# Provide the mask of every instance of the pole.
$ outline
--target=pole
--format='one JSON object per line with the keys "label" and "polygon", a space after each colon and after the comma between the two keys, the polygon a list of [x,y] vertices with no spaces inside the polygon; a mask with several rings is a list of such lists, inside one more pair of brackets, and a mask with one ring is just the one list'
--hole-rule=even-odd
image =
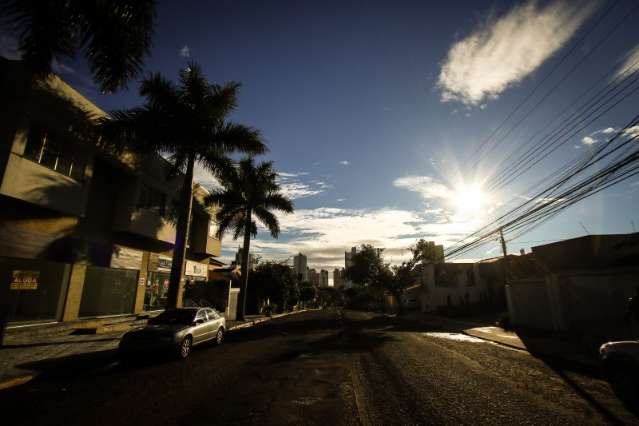
{"label": "pole", "polygon": [[507,249],[505,240],[503,234],[503,230],[500,226],[499,231],[499,233],[502,250],[503,257],[504,261],[503,274],[504,280],[504,284],[508,283],[509,273],[509,268],[507,254]]}

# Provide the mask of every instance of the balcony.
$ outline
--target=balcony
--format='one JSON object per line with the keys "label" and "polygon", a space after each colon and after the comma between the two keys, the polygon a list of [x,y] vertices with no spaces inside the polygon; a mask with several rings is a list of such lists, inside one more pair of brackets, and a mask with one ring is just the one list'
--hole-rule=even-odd
{"label": "balcony", "polygon": [[18,199],[63,213],[79,217],[84,215],[88,197],[88,186],[82,182],[11,152],[9,157],[0,189],[0,193]]}

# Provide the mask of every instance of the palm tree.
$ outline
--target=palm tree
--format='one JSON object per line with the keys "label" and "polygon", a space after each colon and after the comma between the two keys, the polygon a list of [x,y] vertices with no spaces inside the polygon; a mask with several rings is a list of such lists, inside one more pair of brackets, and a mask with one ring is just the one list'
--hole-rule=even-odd
{"label": "palm tree", "polygon": [[4,0],[0,12],[14,29],[18,36],[19,47],[27,64],[36,77],[44,77],[51,72],[53,64],[63,58],[73,58],[78,51],[82,51],[87,59],[95,81],[99,83],[102,91],[109,92],[125,87],[128,80],[139,75],[142,71],[143,57],[149,53],[155,14],[155,0]]}
{"label": "palm tree", "polygon": [[272,162],[263,162],[256,165],[253,159],[249,157],[240,161],[238,165],[220,176],[220,182],[222,189],[214,192],[205,198],[206,205],[216,205],[220,207],[216,215],[219,225],[217,237],[221,238],[226,231],[232,228],[234,240],[243,235],[243,249],[241,262],[242,280],[240,292],[240,303],[238,307],[238,319],[244,320],[249,270],[248,271],[250,241],[251,235],[255,237],[257,233],[257,225],[254,217],[268,229],[273,238],[277,238],[280,232],[279,221],[271,210],[276,210],[292,214],[294,208],[292,202],[280,192],[280,187],[277,181],[277,174],[272,167]]}
{"label": "palm tree", "polygon": [[227,155],[234,152],[254,154],[263,153],[266,149],[257,130],[228,121],[226,117],[236,106],[239,84],[234,82],[224,85],[210,84],[197,64],[191,62],[180,74],[180,81],[177,85],[158,74],[152,75],[141,82],[140,95],[146,98],[144,105],[129,110],[112,112],[110,118],[103,120],[102,127],[106,138],[117,141],[138,152],[145,153],[161,153],[172,163],[172,173],[184,173],[184,178],[177,213],[176,238],[166,308],[173,308],[177,306],[190,226],[193,195],[193,176],[196,163],[213,174],[219,174],[221,170],[231,168],[231,163]]}

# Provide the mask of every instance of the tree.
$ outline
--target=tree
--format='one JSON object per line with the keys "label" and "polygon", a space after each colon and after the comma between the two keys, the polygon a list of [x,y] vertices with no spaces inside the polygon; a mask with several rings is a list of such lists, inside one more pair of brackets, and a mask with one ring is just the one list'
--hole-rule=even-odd
{"label": "tree", "polygon": [[273,170],[272,162],[264,162],[256,165],[252,157],[241,160],[238,165],[227,170],[219,176],[222,189],[215,192],[206,197],[205,202],[209,205],[217,205],[221,208],[217,213],[217,219],[219,224],[218,233],[219,238],[228,230],[232,228],[234,240],[243,235],[244,239],[242,257],[242,284],[240,288],[240,302],[238,308],[238,318],[243,319],[245,314],[246,296],[249,275],[248,266],[250,243],[251,236],[255,237],[257,233],[257,225],[254,217],[266,227],[273,238],[277,238],[280,232],[279,221],[271,210],[275,210],[289,213],[293,212],[293,203],[280,192],[280,187],[277,181],[277,173]]}
{"label": "tree", "polygon": [[305,304],[308,304],[316,299],[318,292],[316,287],[312,284],[308,282],[302,282],[299,286],[300,293],[299,296],[299,300]]}
{"label": "tree", "polygon": [[363,244],[357,252],[352,256],[351,261],[352,265],[345,269],[345,277],[354,283],[363,286],[373,283],[379,271],[383,266],[381,254],[381,250],[375,249],[371,244]]}
{"label": "tree", "polygon": [[399,265],[394,265],[392,266],[386,265],[379,270],[376,280],[376,284],[384,290],[392,294],[397,302],[398,315],[403,312],[403,307],[401,297],[404,290],[415,283],[415,271],[414,273],[415,259],[410,260]]}
{"label": "tree", "polygon": [[276,305],[283,310],[287,310],[289,299],[296,294],[297,283],[292,268],[288,265],[270,261],[266,261],[258,264],[254,272],[250,275],[248,287],[251,292],[251,300],[255,300],[257,308],[267,300]]}
{"label": "tree", "polygon": [[149,53],[155,14],[155,0],[119,0],[115,2],[103,0],[6,0],[0,11],[18,35],[19,47],[23,55],[22,59],[29,66],[35,77],[44,77],[50,73],[54,64],[64,58],[73,58],[79,51],[83,51],[95,80],[104,92],[111,92],[125,87],[128,80],[139,75],[142,70],[144,56]]}
{"label": "tree", "polygon": [[421,239],[416,242],[416,244],[410,248],[413,258],[416,263],[443,263],[443,258],[441,257],[441,253],[437,253],[435,244],[431,242],[426,241],[423,239]]}
{"label": "tree", "polygon": [[172,173],[184,175],[176,216],[176,236],[166,308],[173,308],[178,306],[192,212],[194,167],[196,163],[213,174],[220,174],[222,170],[232,168],[227,155],[234,152],[263,153],[266,149],[257,130],[228,121],[226,117],[236,106],[239,84],[234,82],[224,85],[210,84],[197,64],[191,62],[180,74],[180,81],[177,85],[159,74],[154,74],[143,80],[139,94],[146,99],[142,106],[128,110],[111,112],[111,118],[103,120],[102,127],[106,138],[114,139],[137,152],[146,153],[162,153],[172,163]]}

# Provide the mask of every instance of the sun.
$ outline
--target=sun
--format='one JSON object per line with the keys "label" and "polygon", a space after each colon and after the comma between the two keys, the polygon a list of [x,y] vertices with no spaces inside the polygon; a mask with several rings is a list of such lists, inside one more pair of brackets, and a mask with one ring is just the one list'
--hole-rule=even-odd
{"label": "sun", "polygon": [[487,197],[478,185],[462,185],[454,189],[452,200],[456,214],[464,216],[474,215],[480,215],[483,211],[486,205]]}

